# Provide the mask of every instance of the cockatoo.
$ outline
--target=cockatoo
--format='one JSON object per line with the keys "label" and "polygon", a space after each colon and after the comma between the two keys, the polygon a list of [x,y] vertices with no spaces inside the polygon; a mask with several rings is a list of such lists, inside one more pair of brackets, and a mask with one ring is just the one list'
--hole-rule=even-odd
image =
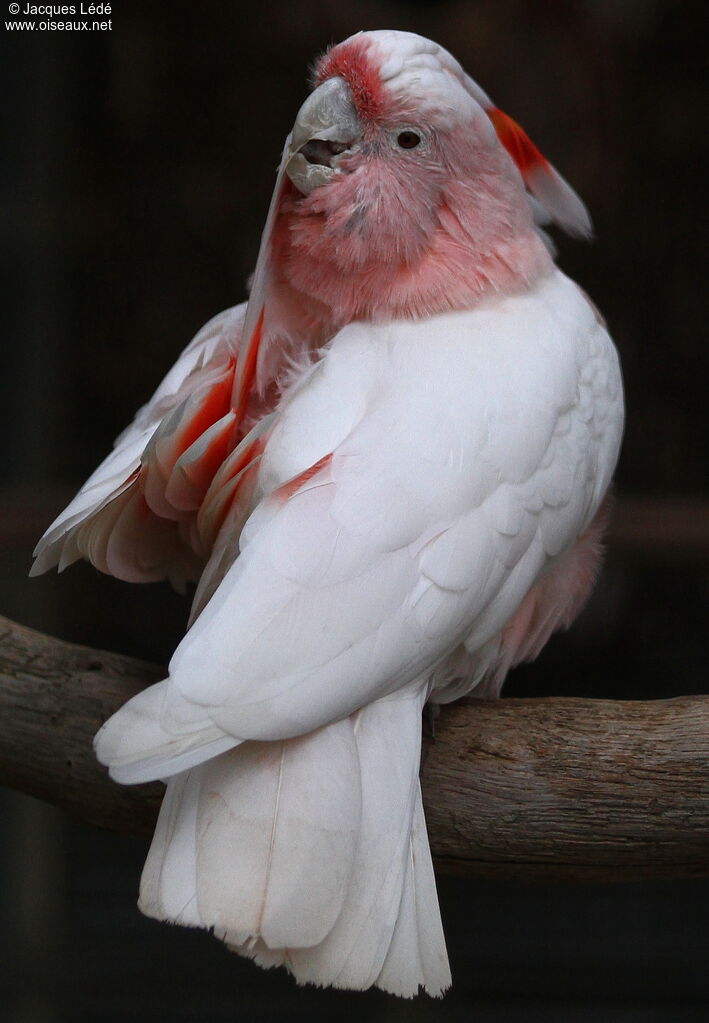
{"label": "cockatoo", "polygon": [[83,558],[124,581],[197,582],[190,627],[174,653],[167,678],[134,697],[105,723],[95,739],[97,756],[124,785],[163,779],[167,789],[141,883],[139,908],[151,917],[211,930],[231,948],[265,966],[283,964],[299,982],[358,989],[376,986],[400,996],[444,993],[450,976],[418,779],[423,705],[450,701],[478,687],[497,694],[510,666],[536,656],[552,633],[573,620],[593,584],[608,490],[621,439],[623,409],[618,357],[601,318],[580,288],[557,269],[538,224],[552,221],[576,236],[589,235],[590,221],[583,203],[522,131],[438,44],[408,32],[375,31],[356,34],[325,53],[286,142],[248,301],[215,317],[197,334],[108,456],[37,545],[34,573]]}

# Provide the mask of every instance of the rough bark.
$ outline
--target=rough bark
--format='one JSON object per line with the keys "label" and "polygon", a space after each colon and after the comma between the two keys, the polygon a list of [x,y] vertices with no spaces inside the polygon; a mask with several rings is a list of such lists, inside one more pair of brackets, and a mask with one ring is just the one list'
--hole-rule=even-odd
{"label": "rough bark", "polygon": [[[469,702],[442,709],[434,739],[425,743],[422,778],[430,838],[438,868],[471,876],[605,880],[709,876],[709,697],[684,697],[665,701],[631,702],[573,699],[517,699]],[[163,674],[160,669],[135,659],[69,644],[0,618],[0,783],[59,805],[88,823],[123,832],[144,835],[151,831],[163,789],[159,784],[125,788],[112,783],[93,757],[91,739],[102,722],[131,695]]]}

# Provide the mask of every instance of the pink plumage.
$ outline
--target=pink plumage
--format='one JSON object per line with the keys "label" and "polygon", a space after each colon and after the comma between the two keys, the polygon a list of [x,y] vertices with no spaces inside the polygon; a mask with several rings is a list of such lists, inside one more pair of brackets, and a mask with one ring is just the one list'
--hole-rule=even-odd
{"label": "pink plumage", "polygon": [[264,966],[283,965],[302,983],[440,995],[451,983],[418,782],[422,708],[427,700],[446,702],[473,690],[497,693],[510,666],[536,656],[554,631],[571,623],[592,587],[624,415],[618,359],[603,323],[580,289],[555,268],[535,215],[582,236],[591,230],[585,206],[521,130],[439,45],[407,32],[362,32],[324,54],[286,144],[247,303],[215,318],[197,335],[114,449],[38,544],[35,572],[86,557],[101,570],[131,581],[197,582],[190,627],[171,660],[168,678],[130,700],[96,736],[97,755],[120,783],[167,779],[167,792],[141,884],[140,908],[156,918],[213,929],[231,948]]}

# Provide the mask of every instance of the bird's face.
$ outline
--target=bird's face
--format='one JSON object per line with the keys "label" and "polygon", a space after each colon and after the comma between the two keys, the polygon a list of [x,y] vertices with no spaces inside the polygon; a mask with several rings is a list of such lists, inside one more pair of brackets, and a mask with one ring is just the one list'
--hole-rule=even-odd
{"label": "bird's face", "polygon": [[372,172],[378,163],[386,163],[392,176],[402,178],[434,169],[431,164],[435,133],[431,118],[417,117],[415,111],[390,109],[374,120],[359,115],[350,88],[344,78],[330,77],[313,91],[299,111],[289,140],[286,173],[301,194],[308,196],[317,187],[334,181],[337,175]]}
{"label": "bird's face", "polygon": [[443,89],[424,98],[396,75],[389,82],[382,77],[382,60],[358,39],[342,55],[335,52],[318,76],[320,80],[299,111],[287,147],[285,172],[296,189],[292,230],[296,244],[307,237],[307,246],[329,260],[334,256],[343,271],[389,261],[407,265],[415,262],[436,230],[448,187],[456,180],[473,177],[486,151],[499,149],[492,126],[480,108],[453,79],[443,83],[450,95]]}
{"label": "bird's face", "polygon": [[422,316],[446,309],[468,308],[485,294],[504,293],[526,286],[549,268],[549,258],[534,230],[523,174],[514,163],[519,140],[513,129],[510,145],[501,141],[491,118],[496,108],[445,49],[410,33],[372,32],[357,35],[326,52],[316,68],[313,91],[300,109],[286,147],[284,168],[288,181],[281,189],[271,237],[274,271],[311,305],[315,299],[337,325],[358,317]]}
{"label": "bird's face", "polygon": [[394,110],[375,120],[358,115],[348,84],[340,77],[329,78],[311,94],[299,113],[292,134],[286,172],[303,200],[297,203],[297,216],[293,221],[294,242],[306,235],[308,247],[328,261],[334,257],[343,272],[384,262],[413,263],[428,243],[435,228],[445,170],[440,158],[438,140],[432,126],[413,116],[397,116]]}

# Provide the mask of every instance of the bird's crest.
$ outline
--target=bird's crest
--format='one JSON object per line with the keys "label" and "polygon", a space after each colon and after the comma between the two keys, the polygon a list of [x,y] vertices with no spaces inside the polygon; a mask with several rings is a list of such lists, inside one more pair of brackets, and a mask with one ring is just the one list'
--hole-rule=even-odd
{"label": "bird's crest", "polygon": [[491,105],[484,107],[499,139],[517,167],[528,190],[543,208],[550,218],[570,234],[581,237],[589,237],[592,232],[592,225],[587,209],[578,195],[547,160],[519,124],[497,107]]}

